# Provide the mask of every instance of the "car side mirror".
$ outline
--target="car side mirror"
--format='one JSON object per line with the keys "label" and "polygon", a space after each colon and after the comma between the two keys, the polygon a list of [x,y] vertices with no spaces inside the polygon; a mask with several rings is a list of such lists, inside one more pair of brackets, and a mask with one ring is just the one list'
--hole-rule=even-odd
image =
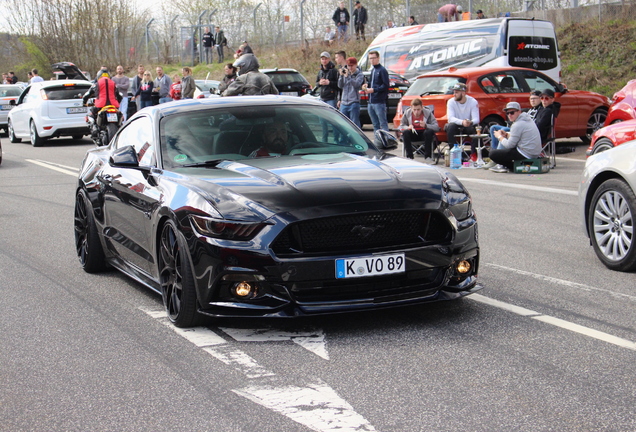
{"label": "car side mirror", "polygon": [[558,92],[562,93],[563,94],[567,93],[568,90],[565,84],[559,83],[558,85],[557,83],[557,88]]}
{"label": "car side mirror", "polygon": [[139,163],[136,151],[134,147],[130,145],[119,148],[110,155],[109,164],[114,167],[125,168],[139,168]]}
{"label": "car side mirror", "polygon": [[9,99],[9,104],[13,106],[17,105],[16,100],[12,99],[10,101]]}

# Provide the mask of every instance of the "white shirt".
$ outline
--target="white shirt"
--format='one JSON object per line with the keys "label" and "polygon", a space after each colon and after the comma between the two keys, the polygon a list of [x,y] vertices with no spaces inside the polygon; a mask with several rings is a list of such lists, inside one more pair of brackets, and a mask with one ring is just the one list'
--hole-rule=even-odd
{"label": "white shirt", "polygon": [[447,105],[447,113],[448,123],[454,123],[461,126],[463,121],[467,119],[471,120],[474,125],[480,123],[478,102],[473,97],[466,95],[466,100],[463,104],[456,101],[454,97],[448,100]]}

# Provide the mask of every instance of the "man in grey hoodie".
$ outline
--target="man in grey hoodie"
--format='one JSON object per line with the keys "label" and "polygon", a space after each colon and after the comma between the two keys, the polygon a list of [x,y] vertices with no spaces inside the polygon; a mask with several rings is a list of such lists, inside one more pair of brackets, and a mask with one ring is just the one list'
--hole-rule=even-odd
{"label": "man in grey hoodie", "polygon": [[513,169],[514,161],[518,160],[538,158],[540,156],[542,149],[540,132],[532,118],[526,113],[521,111],[520,103],[514,102],[509,102],[506,106],[504,110],[510,121],[513,122],[509,132],[501,131],[495,132],[499,141],[499,147],[495,150],[491,150],[490,155],[491,161],[499,165],[489,169],[494,172],[507,172]]}
{"label": "man in grey hoodie", "polygon": [[249,46],[245,46],[240,57],[234,62],[233,66],[239,68],[241,74],[227,88],[221,96],[254,95],[264,95],[269,94],[278,95],[279,93],[276,87],[270,78],[259,71],[260,64]]}
{"label": "man in grey hoodie", "polygon": [[337,86],[341,89],[340,104],[340,111],[350,119],[355,124],[361,128],[360,119],[360,96],[359,92],[364,82],[364,76],[357,66],[357,61],[355,57],[349,57],[346,61],[346,68],[341,68]]}

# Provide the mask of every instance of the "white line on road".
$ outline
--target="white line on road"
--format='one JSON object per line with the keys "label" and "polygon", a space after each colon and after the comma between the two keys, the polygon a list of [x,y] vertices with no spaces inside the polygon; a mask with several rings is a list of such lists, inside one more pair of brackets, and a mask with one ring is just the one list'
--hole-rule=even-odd
{"label": "white line on road", "polygon": [[463,177],[458,180],[468,183],[471,182],[475,183],[512,188],[524,190],[530,190],[534,191],[574,196],[578,196],[578,192],[576,191],[538,186],[528,185],[513,183],[506,183],[492,180],[472,178],[463,178]]}
{"label": "white line on road", "polygon": [[[28,159],[25,161],[47,168],[65,174],[70,175],[76,178],[79,170],[76,168],[68,167],[61,165],[43,161]],[[69,171],[73,169],[75,171]]]}
{"label": "white line on road", "polygon": [[322,329],[318,329],[310,331],[304,331],[288,332],[279,330],[261,329],[219,328],[237,341],[250,342],[284,341],[289,340],[295,343],[326,360],[330,360],[325,345],[325,337]]}
{"label": "white line on road", "polygon": [[622,338],[618,337],[596,330],[544,314],[497,300],[489,298],[479,294],[471,294],[468,298],[478,302],[499,308],[522,316],[527,317],[577,333],[602,341],[632,350],[636,351],[636,343]]}

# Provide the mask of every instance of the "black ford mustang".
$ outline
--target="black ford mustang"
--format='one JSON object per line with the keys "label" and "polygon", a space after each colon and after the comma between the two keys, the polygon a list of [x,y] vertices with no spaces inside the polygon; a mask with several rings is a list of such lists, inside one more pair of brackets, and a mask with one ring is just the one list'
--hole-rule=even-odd
{"label": "black ford mustang", "polygon": [[163,104],[141,110],[122,127],[109,146],[88,151],[80,170],[75,207],[75,243],[81,265],[89,274],[112,266],[162,294],[168,316],[176,326],[195,326],[200,315],[240,317],[284,317],[377,308],[457,298],[480,289],[476,279],[479,259],[477,225],[469,194],[458,180],[445,170],[383,153],[344,116],[323,103],[295,97],[259,96],[189,100]]}

